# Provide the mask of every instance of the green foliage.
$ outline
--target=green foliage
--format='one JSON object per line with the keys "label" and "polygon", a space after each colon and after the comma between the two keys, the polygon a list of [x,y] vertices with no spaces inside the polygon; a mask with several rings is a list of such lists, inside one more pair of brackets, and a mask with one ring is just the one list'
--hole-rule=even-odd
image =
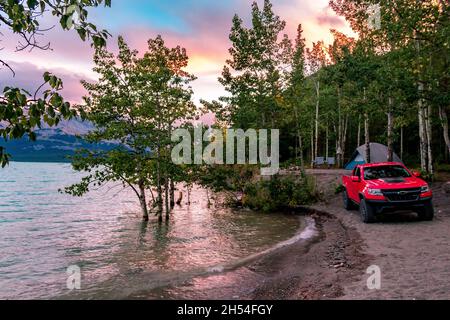
{"label": "green foliage", "polygon": [[66,188],[65,192],[79,197],[89,191],[90,186],[99,186],[111,181],[119,181],[133,189],[141,201],[141,205],[145,207],[145,189],[156,185],[158,189],[158,204],[161,204],[162,194],[162,186],[169,178],[182,180],[183,173],[171,162],[171,133],[177,120],[194,118],[196,106],[191,102],[192,90],[188,84],[196,78],[184,70],[188,62],[186,52],[182,47],[167,48],[162,38],[159,36],[148,41],[148,49],[140,59],[137,51],[129,48],[121,36],[118,41],[119,53],[115,55],[100,47],[96,51],[94,58],[95,66],[94,71],[100,75],[98,83],[82,82],[89,95],[85,97],[83,107],[87,119],[96,125],[96,129],[85,136],[87,142],[114,141],[119,142],[121,146],[110,151],[92,152],[82,150],[73,159],[73,166],[75,170],[89,173],[80,183]]}
{"label": "green foliage", "polygon": [[439,172],[450,173],[450,164],[439,164],[437,167],[437,171]]}
{"label": "green foliage", "polygon": [[[2,0],[0,3],[0,14],[1,12],[0,26],[4,26],[10,28],[13,32],[23,36],[25,42],[23,50],[29,46],[39,46],[33,35],[42,32],[40,25],[40,18],[50,14],[58,18],[62,29],[67,30],[74,28],[82,40],[92,39],[95,46],[104,46],[109,33],[104,30],[98,30],[96,26],[88,21],[88,9],[91,7],[97,7],[101,5],[111,7],[111,0],[59,0],[55,1],[49,0],[36,0],[18,1]],[[77,19],[77,23],[74,23],[74,18],[75,14]],[[41,48],[49,48],[45,46]]]}
{"label": "green foliage", "polygon": [[435,173],[431,174],[428,172],[424,170],[419,170],[421,179],[422,179],[426,181],[431,182],[435,181]]}
{"label": "green foliage", "polygon": [[8,163],[8,161],[10,157],[11,156],[6,153],[4,148],[0,146],[0,163],[3,169]]}
{"label": "green foliage", "polygon": [[345,187],[341,184],[339,184],[335,189],[335,194],[339,194],[343,192],[345,189]]}
{"label": "green foliage", "polygon": [[263,8],[259,8],[255,1],[252,5],[252,27],[246,29],[241,18],[236,15],[233,19],[231,32],[229,36],[233,46],[229,49],[231,57],[224,68],[219,81],[230,94],[229,96],[220,98],[223,105],[217,102],[209,105],[216,113],[219,120],[225,121],[237,128],[276,128],[276,119],[281,116],[280,109],[280,101],[287,77],[286,67],[292,54],[292,44],[286,35],[280,36],[285,27],[285,23],[272,10],[272,5],[269,0],[265,0]]}
{"label": "green foliage", "polygon": [[212,166],[204,166],[200,168],[197,181],[200,185],[208,188],[215,192],[230,192],[234,194],[235,192],[243,193],[248,183],[253,180],[259,171],[258,165],[214,165]]}
{"label": "green foliage", "polygon": [[[37,92],[33,95],[23,89],[6,87],[3,90],[3,94],[0,98],[0,120],[3,124],[0,128],[0,135],[4,140],[20,138],[26,134],[32,142],[37,138],[33,129],[41,127],[42,121],[50,126],[57,125],[61,119],[69,119],[77,114],[76,110],[72,108],[68,102],[64,101],[63,97],[59,93],[63,88],[61,79],[47,72],[44,75],[44,84],[37,90],[45,89],[42,93],[42,97],[37,97],[39,93]],[[3,152],[0,164],[4,166],[7,164],[9,157]]]}
{"label": "green foliage", "polygon": [[316,190],[315,179],[311,176],[305,176],[299,179],[294,177],[281,177],[277,176],[269,180],[259,180],[261,181],[247,183],[244,190],[244,195],[242,201],[243,206],[256,210],[261,210],[265,212],[272,212],[291,208],[295,208],[302,205],[308,205],[318,200],[319,196]]}
{"label": "green foliage", "polygon": [[[101,5],[110,6],[112,0],[59,0],[55,1],[47,0],[32,0],[22,1],[0,0],[0,27],[8,28],[14,33],[22,37],[18,50],[37,48],[45,50],[50,49],[49,44],[42,45],[37,42],[37,35],[46,32],[40,28],[40,19],[50,15],[58,17],[61,28],[67,30],[74,28],[82,40],[90,39],[96,47],[104,46],[109,35],[106,30],[98,30],[96,26],[88,21],[88,13],[87,9]],[[58,125],[61,119],[68,119],[76,115],[77,111],[59,94],[63,87],[61,79],[46,71],[43,76],[43,82],[33,95],[22,88],[15,88],[5,87],[0,94],[0,135],[4,140],[20,138],[27,134],[31,141],[36,139],[34,128],[40,128],[42,121],[52,127]],[[7,165],[9,157],[2,148],[0,155],[0,165],[3,167]],[[0,65],[10,69],[14,75],[14,70],[4,61],[0,59]],[[75,14],[78,20],[74,25]],[[80,116],[84,116],[81,111]]]}

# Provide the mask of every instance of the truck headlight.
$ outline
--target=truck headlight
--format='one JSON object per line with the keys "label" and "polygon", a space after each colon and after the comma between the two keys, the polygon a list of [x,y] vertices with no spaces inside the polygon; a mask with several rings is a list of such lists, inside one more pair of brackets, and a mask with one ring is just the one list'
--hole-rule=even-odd
{"label": "truck headlight", "polygon": [[426,193],[430,191],[430,189],[428,185],[421,187],[421,193]]}
{"label": "truck headlight", "polygon": [[377,196],[383,196],[383,194],[381,190],[379,189],[373,189],[369,188],[368,190],[368,194],[370,195]]}

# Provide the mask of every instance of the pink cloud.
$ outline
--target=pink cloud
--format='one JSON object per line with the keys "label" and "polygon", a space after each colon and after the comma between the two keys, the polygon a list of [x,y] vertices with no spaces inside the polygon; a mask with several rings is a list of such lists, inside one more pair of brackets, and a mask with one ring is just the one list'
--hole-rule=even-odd
{"label": "pink cloud", "polygon": [[64,84],[64,88],[62,93],[66,100],[75,103],[79,103],[85,91],[80,82],[81,79],[87,79],[83,74],[76,74],[71,71],[62,69],[54,69],[52,70],[41,68],[31,63],[21,63],[8,61],[8,62],[15,72],[15,77],[8,69],[0,69],[0,83],[2,88],[7,86],[12,87],[17,87],[22,88],[33,94],[40,86],[44,82],[43,75],[45,71],[50,71],[62,79]]}
{"label": "pink cloud", "polygon": [[[181,45],[186,48],[190,59],[188,70],[197,76],[198,80],[193,83],[196,102],[201,98],[209,100],[216,99],[225,92],[217,80],[228,56],[228,49],[231,45],[228,38],[233,16],[237,12],[249,26],[251,14],[250,9],[251,1],[233,1],[231,6],[204,6],[197,4],[187,10],[185,6],[167,6],[167,10],[180,17],[189,28],[178,32],[173,29],[160,29],[146,25],[138,25],[131,20],[127,27],[117,32],[108,44],[108,49],[117,52],[117,46],[116,41],[118,34],[122,34],[132,47],[137,49],[142,53],[147,49],[147,40],[161,34],[169,46]],[[17,85],[23,80],[25,84],[29,82],[35,85],[40,80],[45,69],[58,73],[66,80],[65,89],[71,100],[80,101],[83,90],[78,82],[83,78],[95,78],[95,74],[91,71],[93,66],[92,60],[93,50],[87,42],[82,42],[74,31],[66,32],[57,27],[47,32],[42,41],[51,41],[53,51],[13,52],[18,38],[3,30],[4,36],[0,37],[2,41],[1,46],[6,48],[1,53],[3,59],[17,63],[23,76],[18,75],[14,81]],[[316,0],[312,1],[298,0],[278,0],[273,2],[275,12],[288,23],[285,32],[294,39],[298,23],[302,23],[309,44],[313,41],[324,40],[331,43],[330,28],[337,28],[345,32],[350,30],[344,21],[335,15],[328,6],[328,0]],[[2,84],[10,74],[2,69],[0,73],[0,80]],[[46,21],[45,26],[54,25],[54,21]],[[263,0],[258,0],[259,5],[262,6]]]}
{"label": "pink cloud", "polygon": [[35,37],[39,44],[43,46],[50,44],[50,50],[44,50],[30,47],[22,51],[15,50],[23,40],[20,36],[14,34],[6,28],[2,28],[0,38],[2,50],[1,53],[3,59],[11,61],[22,62],[32,62],[34,65],[46,67],[71,69],[77,72],[88,72],[92,65],[91,60],[92,60],[93,50],[88,42],[81,41],[75,30],[64,31],[58,26],[58,22],[52,18],[40,21],[43,28],[54,26],[47,31]]}
{"label": "pink cloud", "polygon": [[346,23],[345,19],[341,17],[336,15],[334,11],[327,5],[322,11],[322,12],[317,15],[316,20],[319,25],[324,25],[330,28],[344,28],[346,27]]}

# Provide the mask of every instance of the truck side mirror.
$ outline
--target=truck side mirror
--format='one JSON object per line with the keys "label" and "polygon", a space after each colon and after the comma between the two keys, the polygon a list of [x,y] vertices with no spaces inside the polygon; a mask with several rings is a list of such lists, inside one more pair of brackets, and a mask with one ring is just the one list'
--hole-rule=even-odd
{"label": "truck side mirror", "polygon": [[421,177],[421,173],[417,171],[413,171],[413,176],[418,177],[416,178],[420,178]]}
{"label": "truck side mirror", "polygon": [[358,176],[352,176],[351,179],[352,182],[360,182],[360,177]]}

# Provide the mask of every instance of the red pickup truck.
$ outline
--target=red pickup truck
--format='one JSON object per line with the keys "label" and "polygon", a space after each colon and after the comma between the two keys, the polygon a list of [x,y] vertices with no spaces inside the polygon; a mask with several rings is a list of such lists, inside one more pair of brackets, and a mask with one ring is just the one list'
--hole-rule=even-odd
{"label": "red pickup truck", "polygon": [[420,173],[409,171],[402,163],[390,162],[384,163],[366,164],[357,166],[353,171],[351,176],[343,176],[343,184],[344,188],[343,197],[344,206],[348,211],[359,206],[362,222],[369,223],[376,221],[376,215],[385,212],[390,212],[398,210],[411,210],[417,212],[421,220],[430,221],[434,219],[434,211],[432,201],[433,194],[430,188],[426,182],[420,178]]}

